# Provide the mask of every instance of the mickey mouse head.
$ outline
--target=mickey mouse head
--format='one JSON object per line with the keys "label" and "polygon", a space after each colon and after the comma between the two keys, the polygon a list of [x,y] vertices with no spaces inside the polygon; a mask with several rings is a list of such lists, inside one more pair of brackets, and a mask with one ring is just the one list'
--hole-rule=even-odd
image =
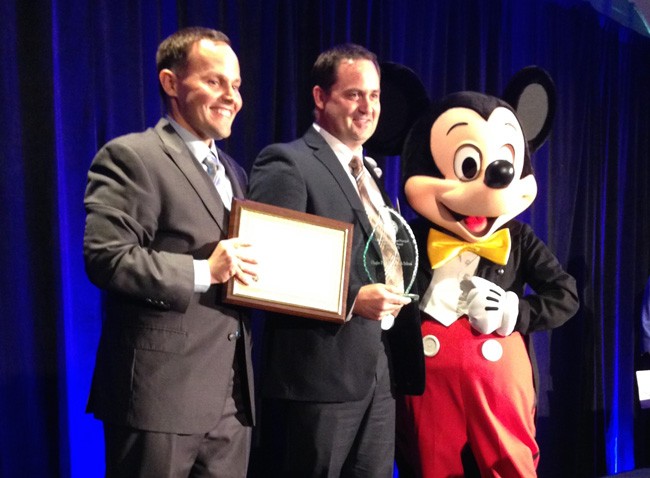
{"label": "mickey mouse head", "polygon": [[[550,133],[555,107],[555,88],[549,76],[542,68],[532,66],[519,71],[509,83],[502,98],[469,91],[450,94],[430,107],[414,123],[403,144],[402,155],[404,187],[406,198],[413,209],[438,227],[468,242],[478,242],[489,236],[505,223],[529,207],[538,193],[531,162],[531,154],[541,146]],[[407,84],[405,80],[395,81],[394,75],[410,76],[411,90],[414,74],[408,70],[397,70],[393,67],[382,71],[382,98],[399,96],[394,92],[396,85]],[[404,125],[394,125],[394,118],[409,114],[392,112],[390,117],[379,119],[392,124],[395,131],[403,131]],[[413,105],[403,107],[413,109]]]}

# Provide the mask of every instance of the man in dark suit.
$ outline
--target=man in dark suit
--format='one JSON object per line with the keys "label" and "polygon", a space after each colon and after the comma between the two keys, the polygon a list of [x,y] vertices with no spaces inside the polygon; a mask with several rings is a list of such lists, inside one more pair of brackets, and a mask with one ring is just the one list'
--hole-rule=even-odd
{"label": "man in dark suit", "polygon": [[231,197],[243,197],[247,176],[234,160],[217,148],[214,141],[229,137],[233,120],[241,108],[239,62],[225,34],[204,28],[185,28],[161,42],[156,57],[159,79],[168,114],[152,129],[111,140],[97,154],[90,167],[85,200],[87,215],[84,242],[85,267],[92,282],[105,291],[105,312],[88,409],[104,423],[107,477],[246,476],[254,412],[250,344],[250,327],[247,311],[222,303],[220,285],[232,277],[245,283],[255,278],[255,261],[248,244],[226,238]]}
{"label": "man in dark suit", "polygon": [[[409,301],[399,287],[372,282],[365,271],[362,258],[365,245],[373,230],[350,165],[353,157],[363,157],[363,144],[375,131],[380,111],[380,73],[375,55],[362,47],[348,44],[336,47],[321,54],[313,67],[312,76],[315,122],[302,138],[287,144],[270,145],[260,153],[252,169],[249,190],[250,199],[351,223],[354,227],[347,310],[349,319],[344,325],[271,313],[265,323],[262,377],[264,402],[262,416],[263,435],[265,454],[278,461],[278,476],[340,476],[389,477],[393,472],[395,404],[391,387],[396,378],[392,368],[391,354],[400,353],[389,346],[389,339],[379,324],[384,316],[396,316]],[[372,168],[366,163],[364,173],[371,176],[368,194],[378,209],[391,204]],[[415,335],[414,348],[422,343]]]}

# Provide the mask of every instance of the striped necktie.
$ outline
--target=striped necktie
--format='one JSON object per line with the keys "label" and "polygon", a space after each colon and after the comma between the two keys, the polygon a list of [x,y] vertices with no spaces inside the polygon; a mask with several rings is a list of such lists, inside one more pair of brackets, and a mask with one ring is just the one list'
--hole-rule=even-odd
{"label": "striped necktie", "polygon": [[206,170],[217,190],[226,208],[230,211],[233,193],[232,192],[232,187],[226,176],[224,167],[215,156],[212,152],[202,161],[206,167]]}
{"label": "striped necktie", "polygon": [[350,162],[349,165],[357,183],[359,195],[369,220],[374,229],[375,239],[380,247],[384,268],[386,284],[394,286],[403,291],[404,287],[403,272],[401,264],[401,259],[394,240],[394,235],[389,234],[385,227],[392,227],[392,224],[386,225],[374,203],[371,200],[368,189],[368,184],[371,179],[364,167],[362,159],[355,155]]}

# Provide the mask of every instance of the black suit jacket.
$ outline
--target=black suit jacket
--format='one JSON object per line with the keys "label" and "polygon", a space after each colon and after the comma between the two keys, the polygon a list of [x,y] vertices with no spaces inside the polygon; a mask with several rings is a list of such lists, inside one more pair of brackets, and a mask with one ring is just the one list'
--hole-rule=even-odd
{"label": "black suit jacket", "polygon": [[[166,119],[161,119],[156,127],[112,140],[98,152],[90,167],[85,200],[87,215],[84,240],[84,254],[87,273],[92,282],[105,291],[105,312],[88,407],[99,419],[144,430],[173,433],[204,433],[215,427],[223,409],[235,355],[241,365],[245,399],[249,404],[247,411],[251,424],[254,415],[248,311],[222,304],[220,286],[212,286],[205,294],[195,293],[193,259],[207,259],[220,239],[227,237],[228,213],[211,181]],[[242,198],[246,185],[246,174],[230,157],[218,151],[232,184],[234,195]],[[232,339],[239,329],[243,339]]]}
{"label": "black suit jacket", "polygon": [[[354,316],[343,325],[279,314],[269,314],[264,330],[262,387],[265,397],[284,399],[329,402],[359,400],[367,393],[373,381],[379,354],[386,353],[379,322]],[[303,137],[290,143],[270,145],[261,152],[255,162],[250,176],[249,199],[351,223],[354,227],[347,310],[350,310],[360,288],[370,282],[364,269],[362,257],[365,245],[373,230],[360,199],[349,177],[332,150],[319,133],[310,127]],[[394,333],[394,340],[389,340],[393,364],[392,379],[401,390],[410,380],[417,389],[423,387],[423,357],[416,352],[421,346],[417,305],[413,304],[403,309],[396,321],[402,333]],[[411,347],[416,353],[401,355],[404,347]],[[390,200],[382,189],[385,203],[390,205]],[[375,271],[379,279],[383,279],[383,271]],[[394,366],[408,369],[404,374]],[[372,168],[368,168],[376,181]],[[403,343],[410,339],[414,343]]]}

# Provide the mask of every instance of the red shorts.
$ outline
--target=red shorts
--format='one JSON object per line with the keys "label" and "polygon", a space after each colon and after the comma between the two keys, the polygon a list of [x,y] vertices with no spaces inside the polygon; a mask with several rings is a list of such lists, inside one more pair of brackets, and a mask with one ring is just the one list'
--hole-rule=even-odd
{"label": "red shorts", "polygon": [[426,388],[423,396],[406,396],[398,406],[398,450],[425,478],[463,476],[461,450],[469,444],[483,477],[535,477],[540,449],[535,440],[535,397],[532,368],[523,338],[517,331],[505,338],[497,334],[483,335],[473,330],[465,317],[447,327],[423,314],[422,334],[425,345]]}

